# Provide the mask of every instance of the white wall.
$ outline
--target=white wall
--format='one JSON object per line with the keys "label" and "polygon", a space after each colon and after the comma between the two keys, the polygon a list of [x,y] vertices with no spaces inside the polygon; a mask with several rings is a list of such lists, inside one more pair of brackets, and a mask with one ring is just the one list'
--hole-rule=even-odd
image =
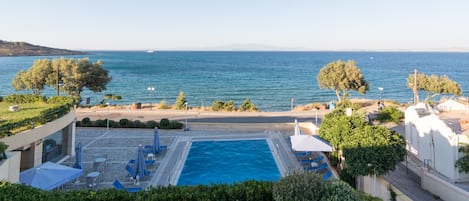
{"label": "white wall", "polygon": [[[390,200],[390,192],[388,189],[388,185],[390,185],[390,183],[386,181],[386,180],[379,176],[377,176],[376,179],[376,195],[373,196],[375,196],[380,198],[384,200]],[[358,189],[371,195],[373,195],[374,192],[374,185],[373,176],[362,176],[357,178],[359,184],[357,186]],[[397,195],[396,200],[399,201],[413,201],[403,193],[393,186],[391,184],[391,186],[393,190]]]}
{"label": "white wall", "polygon": [[6,180],[13,183],[19,183],[20,162],[21,156],[21,152],[6,152],[8,158],[1,161],[0,162],[0,180]]}
{"label": "white wall", "polygon": [[440,178],[432,174],[425,170],[423,170],[421,175],[421,185],[423,189],[427,190],[432,193],[439,196],[442,200],[455,201],[467,201],[469,198],[469,192],[466,191],[458,187],[453,184],[451,184]]}
{"label": "white wall", "polygon": [[457,168],[454,165],[459,158],[458,148],[461,135],[456,134],[445,122],[439,119],[439,117],[432,112],[428,115],[420,117],[414,108],[426,108],[421,105],[416,106],[412,106],[407,109],[405,114],[406,128],[406,140],[408,144],[407,147],[410,152],[417,156],[417,158],[423,162],[427,162],[427,165],[454,182],[459,181],[466,180],[467,175],[459,173]]}

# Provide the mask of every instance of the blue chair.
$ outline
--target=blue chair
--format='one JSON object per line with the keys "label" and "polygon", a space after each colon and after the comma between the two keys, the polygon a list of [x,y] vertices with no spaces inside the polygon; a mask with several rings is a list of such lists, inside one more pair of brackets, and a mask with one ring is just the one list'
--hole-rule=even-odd
{"label": "blue chair", "polygon": [[330,170],[326,172],[323,176],[323,180],[327,180],[332,176],[332,172]]}
{"label": "blue chair", "polygon": [[117,180],[115,180],[113,184],[114,187],[119,190],[126,190],[131,193],[135,193],[140,191],[143,189],[139,187],[136,187],[126,188]]}
{"label": "blue chair", "polygon": [[301,160],[301,163],[310,163],[315,162],[317,163],[323,160],[324,157],[322,155],[320,156],[319,156],[313,159],[307,159]]}

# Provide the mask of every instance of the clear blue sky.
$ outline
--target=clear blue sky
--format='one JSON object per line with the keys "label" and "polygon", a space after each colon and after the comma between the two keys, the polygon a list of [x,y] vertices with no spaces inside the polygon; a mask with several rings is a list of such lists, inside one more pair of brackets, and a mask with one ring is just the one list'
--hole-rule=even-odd
{"label": "clear blue sky", "polygon": [[157,50],[186,49],[220,49],[239,48],[246,49],[263,47],[268,49],[311,50],[338,50],[367,49],[371,50],[402,49],[426,49],[469,48],[469,0],[394,0],[390,1],[356,0],[329,0],[325,1],[305,0],[288,1],[284,0],[139,0],[132,1],[124,0],[81,0],[77,1],[57,0],[0,0],[0,39],[11,41],[24,41],[47,46],[74,49],[99,50],[138,50],[153,49]]}

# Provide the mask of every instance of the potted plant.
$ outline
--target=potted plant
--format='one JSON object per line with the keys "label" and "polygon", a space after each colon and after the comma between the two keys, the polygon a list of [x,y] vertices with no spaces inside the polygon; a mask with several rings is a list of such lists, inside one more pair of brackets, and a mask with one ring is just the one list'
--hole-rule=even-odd
{"label": "potted plant", "polygon": [[4,142],[0,142],[0,160],[6,159],[7,157],[5,152],[8,147],[9,146],[4,143]]}

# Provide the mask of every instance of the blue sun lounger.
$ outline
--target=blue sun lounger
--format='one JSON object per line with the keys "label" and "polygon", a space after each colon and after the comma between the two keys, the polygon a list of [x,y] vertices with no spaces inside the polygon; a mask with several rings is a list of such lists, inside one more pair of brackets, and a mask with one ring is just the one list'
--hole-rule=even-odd
{"label": "blue sun lounger", "polygon": [[114,187],[119,190],[126,190],[131,193],[135,193],[141,191],[142,189],[143,188],[137,187],[135,187],[127,188],[122,185],[122,183],[121,183],[117,180],[115,180],[113,184]]}
{"label": "blue sun lounger", "polygon": [[332,172],[330,170],[326,172],[323,176],[323,180],[327,180],[332,176]]}
{"label": "blue sun lounger", "polygon": [[[148,165],[154,165],[156,162],[156,160],[145,160],[145,164]],[[135,165],[136,161],[137,160],[131,159],[133,160],[129,160],[128,164],[131,165]]]}

